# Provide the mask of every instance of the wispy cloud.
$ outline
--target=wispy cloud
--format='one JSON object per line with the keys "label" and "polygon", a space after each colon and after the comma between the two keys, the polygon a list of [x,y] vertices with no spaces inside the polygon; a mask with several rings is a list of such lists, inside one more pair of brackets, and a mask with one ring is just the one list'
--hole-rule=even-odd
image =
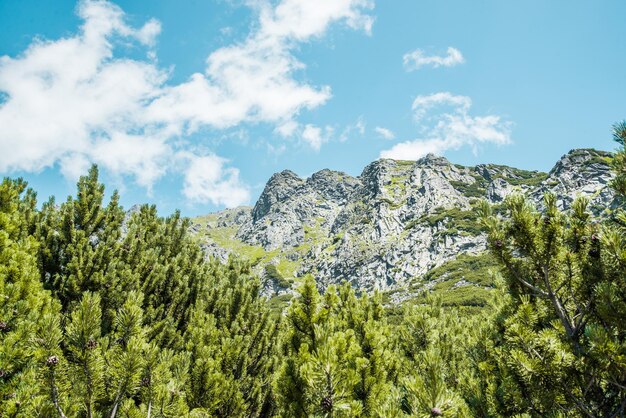
{"label": "wispy cloud", "polygon": [[249,187],[241,182],[239,176],[239,170],[235,168],[226,166],[227,160],[223,158],[213,155],[198,156],[194,155],[188,155],[189,161],[188,169],[186,170],[184,182],[183,195],[193,202],[199,202],[203,203],[210,202],[216,205],[223,205],[227,207],[234,207],[248,202],[250,198],[250,192]]}
{"label": "wispy cloud", "polygon": [[451,67],[465,62],[463,55],[458,49],[452,47],[448,47],[445,55],[441,56],[437,55],[427,55],[422,49],[417,49],[404,55],[403,60],[404,68],[408,71],[413,71],[425,66],[430,66],[434,68],[442,67]]}
{"label": "wispy cloud", "polygon": [[299,128],[299,124],[292,120],[288,120],[275,127],[274,132],[285,138],[288,138],[293,136]]}
{"label": "wispy cloud", "polygon": [[391,140],[395,138],[395,133],[392,131],[386,128],[377,126],[376,128],[375,126],[375,132],[382,138],[387,140]]}
{"label": "wispy cloud", "polygon": [[352,124],[350,124],[344,128],[339,136],[339,141],[344,142],[346,141],[356,134],[357,135],[362,137],[365,133],[366,124],[365,120],[363,116],[359,116],[356,121]]}
{"label": "wispy cloud", "polygon": [[155,66],[151,60],[139,61],[113,58],[113,42],[121,37],[126,42],[135,42],[150,50],[160,30],[158,22],[150,21],[137,30],[125,24],[123,11],[113,4],[102,2],[84,2],[79,4],[78,13],[84,22],[78,35],[53,41],[35,41],[17,58],[0,57],[0,89],[9,96],[0,108],[0,149],[11,151],[0,154],[0,172],[16,170],[35,171],[59,163],[64,174],[74,176],[93,161],[118,174],[134,175],[138,184],[148,187],[163,174],[162,158],[170,152],[166,133],[146,121],[145,105],[158,96],[168,74]]}
{"label": "wispy cloud", "polygon": [[316,151],[320,150],[322,145],[330,140],[333,133],[333,127],[327,126],[324,128],[319,127],[312,124],[305,125],[301,135],[302,139],[307,143]]}
{"label": "wispy cloud", "polygon": [[447,92],[443,92],[417,97],[412,104],[415,118],[422,126],[423,138],[398,143],[391,148],[381,152],[380,156],[384,158],[401,159],[417,159],[429,153],[441,154],[448,150],[454,150],[469,146],[476,153],[479,145],[489,143],[499,145],[509,144],[511,140],[510,134],[512,125],[509,121],[503,121],[499,115],[473,116],[469,114],[472,104],[471,98],[464,96],[457,96]]}
{"label": "wispy cloud", "polygon": [[[107,1],[83,0],[76,9],[83,23],[77,35],[50,41],[35,41],[17,57],[0,56],[0,149],[11,151],[0,153],[0,172],[35,171],[57,165],[66,176],[75,177],[94,161],[117,176],[129,176],[148,189],[169,170],[182,171],[186,179],[184,195],[191,200],[230,205],[244,197],[236,169],[228,166],[228,161],[212,154],[191,155],[192,145],[184,137],[202,128],[223,129],[249,122],[263,122],[280,126],[287,133],[286,121],[294,120],[302,109],[312,109],[325,103],[331,96],[330,86],[317,87],[295,79],[295,72],[306,68],[292,53],[300,43],[322,36],[331,24],[340,23],[369,33],[373,19],[366,13],[374,6],[369,0],[325,0],[312,3],[306,0],[281,0],[275,6],[265,3],[261,6],[257,23],[245,41],[218,49],[209,55],[204,71],[193,74],[186,82],[174,85],[168,83],[169,71],[158,66],[154,49],[162,25],[153,19],[137,29],[128,25],[122,9]],[[142,46],[146,59],[132,59],[119,56],[116,49],[121,43]],[[214,169],[194,183],[189,174],[209,165]],[[318,142],[313,134],[308,134],[314,147],[321,146],[323,134]],[[225,198],[221,191],[232,186],[232,198]],[[202,194],[199,184],[208,189]]]}
{"label": "wispy cloud", "polygon": [[349,26],[369,33],[373,20],[366,13],[374,4],[366,0],[325,0],[313,2],[305,0],[283,0],[273,7],[268,3],[261,6],[258,29],[243,42],[218,49],[209,55],[205,74],[196,73],[185,83],[170,88],[149,106],[149,115],[156,120],[165,121],[178,132],[193,131],[199,126],[225,128],[244,122],[268,122],[282,125],[291,120],[303,109],[312,109],[324,104],[331,96],[331,86],[315,87],[294,78],[294,73],[306,67],[292,54],[299,44],[324,34],[328,27],[335,22],[343,22]]}
{"label": "wispy cloud", "polygon": [[[471,100],[469,97],[465,96],[454,95],[448,92],[440,92],[428,95],[421,95],[416,97],[413,102],[412,107],[414,119],[418,122],[430,114],[438,118],[440,114],[448,112],[455,113],[467,113],[471,106]],[[433,112],[433,108],[439,110],[439,112]]]}

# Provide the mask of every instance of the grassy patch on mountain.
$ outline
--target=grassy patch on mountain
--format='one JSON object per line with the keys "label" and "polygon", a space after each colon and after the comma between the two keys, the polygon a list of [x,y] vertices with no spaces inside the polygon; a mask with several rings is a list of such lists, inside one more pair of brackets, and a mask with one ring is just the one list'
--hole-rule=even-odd
{"label": "grassy patch on mountain", "polygon": [[219,246],[235,253],[236,255],[249,261],[252,265],[256,265],[261,259],[267,258],[270,253],[266,251],[263,247],[250,245],[243,242],[235,237],[237,231],[237,227],[224,227],[208,228],[204,227],[195,236],[196,240],[201,243],[209,240],[214,242]]}
{"label": "grassy patch on mountain", "polygon": [[415,165],[415,161],[411,160],[394,160],[399,168],[400,167],[406,168],[411,167],[414,165]]}
{"label": "grassy patch on mountain", "polygon": [[586,167],[596,164],[606,165],[610,165],[613,159],[613,154],[603,151],[592,149],[580,149],[573,151],[570,155],[575,157],[577,156],[592,155],[582,165]]}
{"label": "grassy patch on mountain", "polygon": [[493,283],[490,272],[493,269],[497,266],[496,262],[491,255],[484,253],[479,255],[461,254],[456,258],[447,262],[442,265],[431,270],[422,278],[422,281],[427,281],[444,278],[456,282],[463,279],[471,283],[483,286],[491,286]]}
{"label": "grassy patch on mountain", "polygon": [[265,277],[275,282],[279,287],[284,288],[290,288],[294,280],[289,280],[285,278],[274,264],[267,264],[265,267]]}
{"label": "grassy patch on mountain", "polygon": [[491,255],[484,253],[477,255],[462,254],[453,260],[449,261],[438,267],[431,270],[417,282],[413,283],[413,288],[419,288],[429,282],[437,282],[429,291],[417,296],[411,303],[424,303],[429,294],[441,297],[444,305],[449,306],[472,306],[477,307],[486,305],[490,296],[490,289],[493,285],[493,279],[492,270],[498,266]]}
{"label": "grassy patch on mountain", "polygon": [[486,196],[485,195],[488,184],[487,180],[481,176],[476,175],[474,177],[476,181],[472,183],[469,183],[461,181],[450,181],[450,184],[457,190],[461,192],[464,196],[469,197],[474,197],[478,198]]}
{"label": "grassy patch on mountain", "polygon": [[433,213],[422,217],[416,223],[424,223],[433,227],[440,224],[444,224],[446,228],[438,232],[439,235],[455,235],[463,232],[471,236],[479,235],[482,231],[478,221],[478,215],[476,211],[472,210],[463,210],[456,208],[447,209],[437,208]]}
{"label": "grassy patch on mountain", "polygon": [[520,186],[524,185],[529,186],[535,186],[539,184],[547,178],[548,174],[543,172],[532,170],[526,170],[500,165],[490,164],[486,167],[497,170],[498,174],[492,175],[493,179],[500,178],[512,185],[516,186]]}

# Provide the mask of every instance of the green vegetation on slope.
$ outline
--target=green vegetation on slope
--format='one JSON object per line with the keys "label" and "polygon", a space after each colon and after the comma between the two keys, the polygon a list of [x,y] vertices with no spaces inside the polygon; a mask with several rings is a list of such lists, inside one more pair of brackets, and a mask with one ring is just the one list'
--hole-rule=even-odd
{"label": "green vegetation on slope", "polygon": [[[491,290],[494,286],[493,278],[497,270],[496,261],[489,253],[478,255],[461,254],[457,258],[429,271],[424,277],[420,279],[420,283],[437,282],[431,290],[433,294],[439,295],[444,306],[486,306],[491,298]],[[427,296],[423,295],[418,301],[424,301]]]}
{"label": "green vegetation on slope", "polygon": [[493,178],[502,178],[510,184],[516,186],[526,185],[527,186],[536,186],[548,177],[547,173],[526,170],[510,167],[490,164],[486,167],[498,169],[498,174]]}
{"label": "green vegetation on slope", "polygon": [[474,210],[463,210],[456,208],[447,209],[439,207],[431,213],[410,221],[405,226],[405,230],[409,230],[420,224],[425,224],[432,227],[441,226],[440,230],[437,234],[441,236],[448,235],[457,235],[457,234],[474,236],[479,235],[482,231],[478,222],[478,213]]}

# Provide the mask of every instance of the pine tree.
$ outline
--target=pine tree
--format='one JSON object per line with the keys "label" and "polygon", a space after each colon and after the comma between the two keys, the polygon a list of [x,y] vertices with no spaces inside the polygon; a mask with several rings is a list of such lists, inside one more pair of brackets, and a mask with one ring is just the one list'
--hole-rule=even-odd
{"label": "pine tree", "polygon": [[[499,388],[491,388],[493,411],[503,414],[530,413],[535,415],[600,416],[622,416],[626,410],[626,330],[624,326],[626,276],[624,250],[624,228],[609,222],[603,226],[587,212],[587,200],[581,197],[573,203],[571,211],[565,215],[558,209],[555,196],[548,194],[545,198],[545,210],[539,212],[521,195],[513,195],[506,201],[507,215],[505,219],[494,216],[487,205],[483,206],[484,222],[489,232],[489,247],[502,266],[502,272],[511,296],[496,315],[492,339],[495,343],[487,353],[488,369],[496,374]],[[623,145],[623,125],[616,125],[615,138]],[[623,167],[623,148],[616,158],[614,165]],[[622,182],[619,169],[614,184],[618,193]],[[623,217],[623,211],[619,209],[616,219]]]}
{"label": "pine tree", "polygon": [[273,403],[270,385],[274,369],[276,344],[278,331],[277,318],[272,318],[267,301],[259,296],[260,284],[258,278],[251,276],[248,265],[231,259],[225,267],[214,261],[209,264],[211,269],[210,276],[213,280],[204,282],[207,287],[199,290],[202,297],[195,306],[185,334],[187,349],[191,354],[190,394],[189,403],[196,412],[203,411],[211,416],[271,416]]}
{"label": "pine tree", "polygon": [[116,316],[114,330],[107,342],[107,350],[104,358],[108,365],[106,386],[109,397],[110,413],[108,414],[111,418],[115,417],[120,406],[127,397],[132,397],[138,392],[141,382],[141,376],[145,363],[144,353],[146,349],[145,330],[142,325],[143,317],[143,312],[141,308],[142,297],[141,293],[131,292],[126,302]]}
{"label": "pine tree", "polygon": [[96,166],[92,166],[88,175],[80,178],[77,185],[78,190],[76,199],[70,198],[57,210],[52,199],[44,208],[38,235],[43,248],[40,257],[43,281],[61,301],[64,309],[68,308],[70,302],[78,300],[84,291],[98,291],[104,283],[103,277],[119,250],[119,227],[123,217],[123,212],[118,204],[118,194],[114,193],[107,208],[103,206],[104,186],[98,182],[98,171]]}
{"label": "pine tree", "polygon": [[353,330],[337,331],[329,318],[330,304],[323,305],[313,277],[307,276],[299,289],[299,298],[291,305],[287,318],[287,327],[284,350],[285,359],[275,382],[280,416],[292,416],[296,417],[313,416],[333,417],[338,416],[358,416],[362,411],[361,405],[352,399],[351,387],[357,384],[356,362],[359,351]]}
{"label": "pine tree", "polygon": [[46,410],[48,397],[39,382],[41,365],[48,358],[38,355],[35,333],[45,328],[52,318],[57,323],[60,306],[41,285],[37,268],[37,241],[31,236],[37,222],[36,202],[34,192],[26,187],[26,183],[20,179],[16,180],[5,179],[0,185],[0,411],[8,416],[15,415],[35,415],[39,411]]}
{"label": "pine tree", "polygon": [[330,417],[353,416],[400,416],[400,393],[394,386],[398,379],[400,363],[390,328],[386,323],[379,294],[372,297],[357,297],[348,283],[338,289],[331,285],[322,298],[318,292],[313,277],[306,277],[299,290],[299,296],[292,304],[287,313],[283,350],[284,359],[274,384],[280,416],[323,416]]}
{"label": "pine tree", "polygon": [[612,182],[612,186],[619,195],[623,197],[626,196],[626,121],[616,123],[613,127],[613,139],[620,147],[614,155],[612,161],[612,167],[616,176]]}
{"label": "pine tree", "polygon": [[404,406],[411,416],[438,416],[461,417],[468,415],[468,409],[461,395],[463,390],[464,378],[469,370],[467,349],[472,343],[472,331],[477,325],[471,318],[463,320],[456,310],[443,310],[441,299],[428,298],[426,304],[421,306],[409,306],[405,308],[402,322],[399,327],[399,343],[405,360],[405,369],[412,371],[403,377]]}
{"label": "pine tree", "polygon": [[96,402],[103,396],[104,386],[104,375],[105,363],[100,349],[101,327],[101,316],[100,297],[96,294],[86,292],[77,306],[71,314],[71,319],[65,331],[65,342],[71,363],[70,372],[74,386],[73,391],[81,401],[81,407],[88,418],[94,418],[96,410]]}
{"label": "pine tree", "polygon": [[56,416],[63,418],[74,415],[76,406],[68,395],[71,384],[67,361],[63,354],[61,346],[63,335],[60,323],[59,315],[47,314],[40,323],[35,333],[35,354],[34,359],[38,374],[37,386],[45,400],[41,405],[36,401],[33,409],[38,410],[38,413],[44,416]]}

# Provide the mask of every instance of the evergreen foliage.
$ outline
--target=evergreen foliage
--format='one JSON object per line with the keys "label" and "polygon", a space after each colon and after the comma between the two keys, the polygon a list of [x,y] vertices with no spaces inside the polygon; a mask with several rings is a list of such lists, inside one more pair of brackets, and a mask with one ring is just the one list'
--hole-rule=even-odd
{"label": "evergreen foliage", "polygon": [[95,166],[78,183],[78,194],[57,207],[53,198],[37,210],[35,196],[22,180],[4,180],[0,189],[0,416],[114,417],[119,416],[270,416],[274,407],[271,388],[277,343],[278,318],[271,317],[269,306],[259,295],[259,280],[251,275],[249,266],[236,260],[223,265],[214,261],[205,262],[202,252],[188,234],[189,221],[176,214],[165,219],[158,217],[155,206],[143,206],[126,214],[119,205],[117,192],[104,204],[104,186],[98,182],[98,172]]}
{"label": "evergreen foliage", "polygon": [[[484,222],[489,232],[489,245],[492,253],[500,263],[508,291],[492,319],[489,340],[481,366],[492,377],[487,389],[492,399],[490,414],[507,416],[524,413],[540,416],[623,416],[626,412],[626,315],[626,221],[624,208],[617,208],[614,222],[600,223],[587,212],[587,199],[580,198],[575,201],[570,213],[564,214],[559,210],[555,196],[548,194],[545,198],[545,209],[539,212],[520,195],[514,195],[505,202],[508,212],[504,219],[493,216],[487,204],[483,208]],[[623,195],[624,149],[624,123],[615,126],[615,138],[622,147],[615,159],[617,175],[614,185],[617,192]]]}

